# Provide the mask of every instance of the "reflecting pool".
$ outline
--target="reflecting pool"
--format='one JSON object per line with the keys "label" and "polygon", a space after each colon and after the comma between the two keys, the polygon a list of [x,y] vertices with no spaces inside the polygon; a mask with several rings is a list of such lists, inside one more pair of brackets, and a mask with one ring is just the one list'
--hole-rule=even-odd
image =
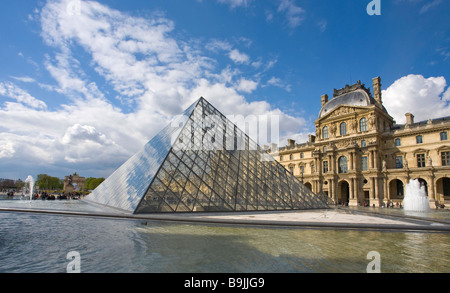
{"label": "reflecting pool", "polygon": [[[382,273],[441,272],[450,272],[450,233],[430,233],[371,231],[276,228],[201,224],[187,224],[127,219],[109,219],[96,217],[6,212],[0,212],[0,273],[32,272],[46,272],[65,273],[70,262],[67,258],[68,252],[75,251],[80,254],[81,272],[94,272],[117,273],[121,272],[204,273],[260,273],[333,272],[365,273],[370,260],[366,257],[371,250],[380,254],[380,268]],[[55,202],[51,208],[55,210],[86,209],[83,202]],[[3,201],[0,206],[5,207],[8,203]],[[9,203],[17,206],[19,202]]]}

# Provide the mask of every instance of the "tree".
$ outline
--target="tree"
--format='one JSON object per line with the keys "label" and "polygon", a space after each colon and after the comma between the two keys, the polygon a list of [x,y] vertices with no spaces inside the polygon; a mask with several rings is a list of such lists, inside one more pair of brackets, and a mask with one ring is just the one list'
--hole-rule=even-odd
{"label": "tree", "polygon": [[25,182],[20,179],[19,179],[15,182],[16,186],[17,189],[21,189],[25,186]]}
{"label": "tree", "polygon": [[43,190],[55,190],[62,189],[63,185],[62,180],[56,177],[53,177],[46,174],[39,174],[37,177],[36,183],[42,191]]}
{"label": "tree", "polygon": [[105,179],[103,178],[96,178],[90,177],[86,179],[85,184],[85,190],[93,190],[99,186]]}

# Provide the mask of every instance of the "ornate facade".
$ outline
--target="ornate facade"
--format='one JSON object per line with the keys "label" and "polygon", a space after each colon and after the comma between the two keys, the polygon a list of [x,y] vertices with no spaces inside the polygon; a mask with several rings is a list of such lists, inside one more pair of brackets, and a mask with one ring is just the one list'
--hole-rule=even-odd
{"label": "ornate facade", "polygon": [[402,203],[405,185],[412,179],[417,179],[425,186],[432,208],[437,204],[450,204],[450,117],[415,122],[412,113],[406,113],[406,124],[396,124],[383,105],[381,93],[381,78],[373,78],[373,94],[360,82],[334,92],[333,98],[329,100],[327,94],[321,97],[322,108],[315,123],[316,135],[310,135],[308,143],[298,144],[292,140],[288,140],[288,145],[276,150],[272,149],[272,155],[315,193],[324,193],[337,204],[361,205],[366,204],[378,206],[389,203]]}

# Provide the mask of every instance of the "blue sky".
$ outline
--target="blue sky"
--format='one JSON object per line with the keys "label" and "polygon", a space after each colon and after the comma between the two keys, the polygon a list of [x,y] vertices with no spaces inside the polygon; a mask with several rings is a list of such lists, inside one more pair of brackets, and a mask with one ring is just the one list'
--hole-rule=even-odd
{"label": "blue sky", "polygon": [[281,145],[289,137],[303,143],[309,133],[314,133],[314,122],[320,110],[320,95],[332,96],[333,90],[361,80],[369,88],[374,77],[381,76],[384,105],[397,122],[402,123],[406,112],[412,112],[418,121],[450,115],[450,91],[447,84],[450,77],[450,2],[442,0],[381,0],[381,15],[369,16],[366,10],[369,0],[156,0],[144,1],[20,0],[16,1],[6,0],[0,13],[0,178],[23,178],[41,173],[62,177],[76,171],[85,176],[107,176],[145,143],[176,115],[202,95],[226,115],[276,115],[280,117]]}

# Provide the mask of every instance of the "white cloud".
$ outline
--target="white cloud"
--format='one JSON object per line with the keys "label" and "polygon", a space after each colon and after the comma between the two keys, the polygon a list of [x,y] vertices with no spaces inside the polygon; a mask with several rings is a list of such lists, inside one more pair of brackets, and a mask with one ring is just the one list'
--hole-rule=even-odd
{"label": "white cloud", "polygon": [[88,141],[96,142],[102,145],[107,145],[113,143],[111,140],[107,139],[105,135],[99,132],[92,126],[76,124],[67,129],[61,141],[64,144],[70,144]]}
{"label": "white cloud", "polygon": [[228,5],[232,8],[241,7],[246,7],[252,0],[216,0],[220,3],[223,3]]}
{"label": "white cloud", "polygon": [[320,20],[318,23],[317,21],[317,25],[322,33],[323,32],[327,29],[328,22],[324,19]]}
{"label": "white cloud", "polygon": [[305,15],[306,11],[302,8],[296,5],[294,0],[281,0],[279,5],[278,8],[278,12],[282,12],[285,14],[288,24],[289,28],[295,28],[302,24],[305,18]]}
{"label": "white cloud", "polygon": [[267,81],[267,84],[277,86],[282,86],[282,83],[280,78],[273,77]]}
{"label": "white cloud", "polygon": [[287,84],[281,80],[282,79],[275,77],[273,77],[268,80],[266,85],[264,86],[272,85],[270,86],[274,86],[282,88],[289,92],[291,91],[291,85]]}
{"label": "white cloud", "polygon": [[28,76],[19,77],[15,76],[10,76],[14,79],[18,81],[20,81],[26,83],[32,83],[36,81],[35,79]]}
{"label": "white cloud", "polygon": [[47,108],[47,105],[42,101],[32,96],[27,92],[16,85],[12,83],[8,82],[0,82],[0,95],[2,95],[16,100],[16,101],[33,108],[39,109],[43,109]]}
{"label": "white cloud", "polygon": [[250,93],[254,91],[258,86],[258,82],[253,81],[242,78],[239,82],[237,86],[237,90],[241,92]]}
{"label": "white cloud", "polygon": [[436,7],[443,2],[441,1],[443,0],[435,0],[431,2],[426,4],[423,6],[422,7],[419,13],[422,14],[423,14]]}
{"label": "white cloud", "polygon": [[239,52],[239,50],[235,49],[234,49],[230,51],[229,56],[231,60],[238,64],[246,64],[250,61],[250,57],[247,54]]}
{"label": "white cloud", "polygon": [[406,119],[404,115],[409,112],[415,116],[415,121],[422,121],[434,118],[444,117],[450,115],[450,93],[448,88],[446,92],[447,84],[444,77],[434,77],[426,78],[421,75],[408,75],[397,80],[388,88],[382,92],[383,98],[383,103],[390,115],[395,119],[397,123],[405,123]]}
{"label": "white cloud", "polygon": [[15,152],[14,147],[12,142],[7,140],[1,139],[0,142],[0,159],[5,158],[12,158]]}

